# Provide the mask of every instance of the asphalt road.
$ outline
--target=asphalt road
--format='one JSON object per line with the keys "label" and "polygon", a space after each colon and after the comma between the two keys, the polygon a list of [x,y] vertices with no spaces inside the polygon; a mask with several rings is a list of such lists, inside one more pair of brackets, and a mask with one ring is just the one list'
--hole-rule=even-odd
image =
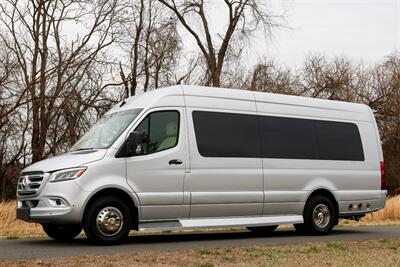
{"label": "asphalt road", "polygon": [[31,259],[48,258],[83,255],[104,255],[118,253],[153,251],[171,251],[204,248],[214,248],[263,245],[296,244],[300,243],[313,242],[341,241],[374,240],[393,238],[400,238],[400,226],[386,226],[382,227],[341,227],[335,228],[331,234],[326,236],[303,236],[290,229],[286,230],[278,230],[266,236],[261,236],[247,231],[231,232],[193,233],[177,233],[150,235],[148,234],[134,235],[129,237],[124,244],[100,247],[91,245],[86,239],[82,238],[67,242],[58,242],[48,239],[8,240],[4,240],[0,241],[0,260]]}

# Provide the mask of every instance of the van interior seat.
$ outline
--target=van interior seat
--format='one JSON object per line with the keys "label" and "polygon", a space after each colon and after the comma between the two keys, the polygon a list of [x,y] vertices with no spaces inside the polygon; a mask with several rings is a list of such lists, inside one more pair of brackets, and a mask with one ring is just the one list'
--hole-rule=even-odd
{"label": "van interior seat", "polygon": [[165,130],[166,136],[164,140],[162,141],[160,145],[157,149],[157,151],[163,150],[173,147],[176,143],[177,136],[177,132],[178,128],[176,123],[174,122],[170,122],[166,124]]}

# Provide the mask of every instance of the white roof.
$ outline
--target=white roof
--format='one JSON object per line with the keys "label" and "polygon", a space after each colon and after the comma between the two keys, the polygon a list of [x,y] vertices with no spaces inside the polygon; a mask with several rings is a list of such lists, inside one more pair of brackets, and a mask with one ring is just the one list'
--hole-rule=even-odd
{"label": "white roof", "polygon": [[[347,102],[304,97],[269,93],[235,89],[230,89],[185,85],[175,86],[153,90],[130,98],[125,100],[126,104],[120,108],[120,103],[113,108],[110,112],[136,108],[144,108],[168,106],[183,106],[200,107],[218,109],[230,109],[230,102],[237,102],[231,100],[237,100],[242,101],[240,105],[234,108],[242,111],[256,109],[260,112],[273,113],[273,107],[278,107],[277,105],[289,107],[293,110],[294,115],[299,112],[305,111],[312,112],[315,116],[315,112],[324,111],[332,114],[345,113],[344,117],[350,117],[356,120],[371,121],[371,115],[370,109],[367,105]],[[338,117],[336,116],[326,116],[329,117]]]}

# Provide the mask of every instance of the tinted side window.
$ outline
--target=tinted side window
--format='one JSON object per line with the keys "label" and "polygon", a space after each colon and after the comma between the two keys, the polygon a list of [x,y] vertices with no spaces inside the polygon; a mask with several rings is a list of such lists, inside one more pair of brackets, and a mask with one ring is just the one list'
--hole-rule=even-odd
{"label": "tinted side window", "polygon": [[192,115],[193,117],[194,127],[197,143],[199,153],[205,157],[233,157],[252,158],[261,157],[260,140],[257,116],[253,115],[213,112],[193,111]]}
{"label": "tinted side window", "polygon": [[318,149],[313,120],[289,118],[280,117],[260,116],[260,125],[263,147],[263,158],[277,158],[300,159],[318,159]]}
{"label": "tinted side window", "polygon": [[162,111],[158,112],[154,112],[150,114],[136,127],[135,131],[139,133],[141,137],[141,152],[139,155],[149,154],[168,149],[176,146],[178,142],[179,130],[179,113],[176,111]]}
{"label": "tinted side window", "polygon": [[322,121],[316,121],[316,129],[318,140],[320,159],[331,160],[343,160],[364,161],[364,156],[362,144],[358,128],[355,124],[349,123],[338,122]]}
{"label": "tinted side window", "polygon": [[260,116],[260,126],[262,139],[263,157],[268,158],[305,159],[332,160],[340,160],[363,161],[364,157],[362,144],[358,128],[355,124],[349,123],[304,119],[264,116]]}

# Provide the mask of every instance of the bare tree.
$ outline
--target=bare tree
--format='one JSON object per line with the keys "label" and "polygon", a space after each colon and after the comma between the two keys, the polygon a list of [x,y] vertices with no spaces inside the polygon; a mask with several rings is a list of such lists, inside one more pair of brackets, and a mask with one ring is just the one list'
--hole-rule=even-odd
{"label": "bare tree", "polygon": [[5,44],[0,39],[0,129],[5,126],[8,121],[8,117],[13,115],[18,108],[22,105],[26,103],[24,98],[25,96],[26,90],[22,90],[16,86],[18,78],[18,65],[11,51],[7,50]]}
{"label": "bare tree", "polygon": [[298,90],[299,87],[298,82],[299,82],[298,77],[294,75],[290,69],[279,66],[272,60],[271,60],[256,65],[251,73],[246,86],[249,90],[276,93],[283,94],[296,95],[300,95],[303,93]]}
{"label": "bare tree", "polygon": [[[195,39],[196,43],[205,59],[210,80],[212,86],[219,87],[221,84],[221,75],[227,54],[229,54],[229,50],[233,48],[231,45],[234,38],[241,39],[248,37],[262,26],[265,33],[269,31],[274,24],[272,20],[272,16],[265,11],[265,7],[262,1],[252,0],[225,0],[221,2],[228,14],[228,21],[224,33],[215,35],[212,31],[207,10],[207,1],[201,0],[192,0],[180,2],[173,0],[158,0],[173,12],[182,25],[190,34]],[[201,24],[200,30],[196,26],[196,20]]]}
{"label": "bare tree", "polygon": [[10,179],[6,179],[8,173],[10,174],[11,167],[17,163],[21,156],[26,144],[24,138],[27,128],[21,115],[18,110],[24,103],[24,91],[15,86],[18,78],[16,75],[18,72],[18,66],[15,61],[12,54],[5,48],[4,43],[0,41],[0,200],[5,201],[7,198],[7,190]]}
{"label": "bare tree", "polygon": [[[135,25],[133,42],[132,49],[132,60],[131,65],[132,63],[131,73],[129,76],[130,80],[130,93],[132,96],[136,94],[136,90],[138,83],[137,79],[138,74],[139,56],[139,46],[141,39],[142,33],[144,26],[144,16],[145,4],[144,0],[140,0],[140,5],[132,5],[134,9],[132,13],[134,14],[138,13],[137,17],[134,16],[135,20]],[[126,88],[126,92],[129,92],[129,88]],[[126,95],[127,98],[130,95]],[[121,70],[122,73],[122,67]]]}
{"label": "bare tree", "polygon": [[[136,94],[139,87],[146,91],[151,88],[156,88],[163,86],[170,85],[171,77],[176,70],[181,50],[179,38],[176,27],[176,21],[171,18],[171,12],[167,10],[156,0],[132,2],[129,13],[132,19],[126,21],[125,26],[129,33],[121,43],[124,50],[128,50],[129,64],[124,64],[120,63],[120,75],[125,91],[126,97]],[[130,66],[127,69],[126,65]]]}
{"label": "bare tree", "polygon": [[395,53],[387,57],[384,62],[373,67],[368,73],[369,80],[368,85],[370,93],[371,92],[367,98],[368,103],[375,112],[383,144],[383,148],[385,161],[385,174],[388,179],[387,183],[391,189],[400,188],[400,174],[399,170],[400,154],[400,54]]}
{"label": "bare tree", "polygon": [[302,72],[302,90],[306,96],[324,98],[334,100],[341,100],[352,101],[355,97],[355,92],[354,83],[356,80],[356,66],[350,62],[350,60],[343,58],[335,58],[329,62],[324,56],[319,55],[306,58]]}
{"label": "bare tree", "polygon": [[[0,5],[0,25],[8,31],[1,32],[0,36],[15,59],[18,67],[20,79],[19,88],[26,92],[27,109],[31,123],[31,143],[32,161],[35,162],[54,152],[57,146],[65,136],[61,135],[49,142],[49,133],[57,128],[63,109],[68,104],[65,100],[75,94],[82,96],[85,89],[90,68],[95,64],[100,64],[99,57],[114,41],[118,32],[114,31],[113,25],[120,11],[117,1],[101,1],[94,4],[86,1],[66,0],[4,0]],[[79,31],[74,39],[68,39],[63,34],[63,28],[71,26],[71,22],[79,26]],[[96,91],[95,95],[100,95],[101,91]],[[87,99],[82,99],[83,104]]]}

